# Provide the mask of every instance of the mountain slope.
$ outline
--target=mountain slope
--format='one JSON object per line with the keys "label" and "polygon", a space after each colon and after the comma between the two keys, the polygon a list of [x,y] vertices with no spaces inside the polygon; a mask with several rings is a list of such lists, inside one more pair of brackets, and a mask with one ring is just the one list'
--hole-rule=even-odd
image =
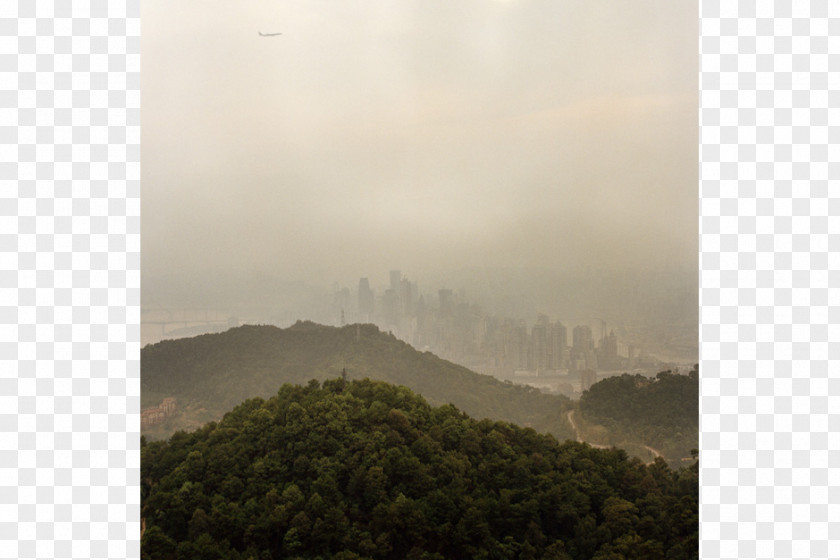
{"label": "mountain slope", "polygon": [[202,423],[220,418],[223,413],[248,398],[272,396],[283,383],[304,384],[313,378],[321,381],[340,376],[345,369],[349,379],[370,378],[408,387],[435,405],[451,403],[473,417],[508,421],[553,434],[560,439],[574,438],[566,417],[571,404],[566,397],[542,394],[536,389],[504,383],[490,376],[481,375],[441,359],[428,352],[423,353],[372,325],[351,325],[340,328],[323,326],[308,322],[299,322],[286,330],[271,326],[243,326],[221,333],[161,342],[141,349],[141,383],[143,407],[156,406],[164,397],[174,397],[178,404],[177,412],[165,422],[143,430],[152,439],[166,437],[178,429],[198,427]]}
{"label": "mountain slope", "polygon": [[603,433],[602,443],[619,446],[629,450],[628,441],[655,447],[671,462],[679,463],[682,458],[691,456],[693,449],[699,448],[699,372],[697,366],[687,375],[679,375],[661,371],[655,378],[625,374],[601,380],[584,393],[579,402],[582,423],[588,427],[597,426]]}
{"label": "mountain slope", "polygon": [[141,543],[143,557],[151,560],[185,558],[258,558],[425,559],[520,558],[565,560],[622,558],[675,559],[697,558],[698,514],[698,465],[672,472],[661,459],[648,467],[619,449],[599,450],[574,442],[558,443],[554,438],[504,422],[475,421],[451,406],[433,407],[407,389],[380,382],[333,379],[322,384],[312,381],[306,387],[285,385],[270,400],[249,399],[216,422],[191,433],[180,432],[166,442],[141,443],[141,515],[146,527]]}

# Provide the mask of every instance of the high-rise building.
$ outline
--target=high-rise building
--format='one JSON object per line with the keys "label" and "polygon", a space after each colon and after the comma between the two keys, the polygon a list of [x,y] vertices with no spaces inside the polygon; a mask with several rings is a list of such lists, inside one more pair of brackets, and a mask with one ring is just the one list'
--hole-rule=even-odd
{"label": "high-rise building", "polygon": [[400,270],[390,270],[390,289],[394,290],[397,293],[399,293],[402,276]]}
{"label": "high-rise building", "polygon": [[513,338],[513,356],[515,369],[528,369],[529,344],[528,343],[528,331],[527,326],[523,320],[512,332]]}
{"label": "high-rise building", "polygon": [[603,337],[600,343],[598,355],[598,362],[602,369],[607,369],[612,370],[621,368],[621,361],[618,354],[618,342],[617,337],[613,331],[611,330],[609,334]]}
{"label": "high-rise building", "polygon": [[594,349],[594,341],[591,328],[587,325],[578,325],[573,330],[573,341],[572,346],[574,351],[586,351]]}
{"label": "high-rise building", "polygon": [[358,295],[358,308],[361,321],[362,320],[368,321],[372,318],[374,310],[374,296],[373,292],[370,288],[368,278],[361,278],[359,282]]}
{"label": "high-rise building", "polygon": [[605,349],[605,354],[609,357],[613,358],[617,357],[618,353],[618,342],[615,333],[611,330],[609,334],[606,338]]}
{"label": "high-rise building", "polygon": [[388,324],[389,330],[395,327],[399,322],[400,315],[399,296],[397,291],[391,289],[387,289],[382,299],[382,308],[381,313],[383,313]]}
{"label": "high-rise building", "polygon": [[416,286],[412,282],[405,278],[403,278],[400,283],[399,297],[402,315],[409,316],[414,314],[416,294]]}
{"label": "high-rise building", "polygon": [[570,369],[576,370],[589,369],[597,369],[597,362],[592,331],[588,325],[578,325],[573,330],[573,341],[570,359]]}
{"label": "high-rise building", "polygon": [[545,321],[539,321],[532,327],[531,334],[531,351],[530,353],[531,361],[529,369],[539,372],[543,372],[549,367],[550,351],[548,336],[548,329]]}
{"label": "high-rise building", "polygon": [[567,357],[567,329],[562,323],[558,322],[551,325],[549,331],[549,350],[550,354],[549,365],[550,369],[557,370],[566,367]]}

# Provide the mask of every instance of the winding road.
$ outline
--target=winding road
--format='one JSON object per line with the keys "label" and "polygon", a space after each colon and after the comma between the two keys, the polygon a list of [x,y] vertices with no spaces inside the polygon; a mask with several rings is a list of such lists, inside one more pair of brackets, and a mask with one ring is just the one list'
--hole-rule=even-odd
{"label": "winding road", "polygon": [[[586,443],[595,448],[606,449],[611,448],[611,446],[585,442],[582,438],[573,417],[575,410],[570,410],[567,415],[569,421],[575,433],[577,442]],[[661,457],[663,456],[661,452],[647,445],[642,445],[654,455],[654,459],[646,464],[652,464],[655,460],[656,457]]]}
{"label": "winding road", "polygon": [[[661,452],[647,445],[643,446],[648,450],[654,455],[654,459],[657,457],[664,457]],[[653,463],[653,461],[651,461],[649,464]]]}
{"label": "winding road", "polygon": [[605,449],[609,449],[611,446],[585,442],[580,435],[578,428],[573,418],[574,410],[570,410],[567,416],[570,423],[572,427],[575,432],[577,441],[583,443],[587,443],[591,446],[597,448]]}

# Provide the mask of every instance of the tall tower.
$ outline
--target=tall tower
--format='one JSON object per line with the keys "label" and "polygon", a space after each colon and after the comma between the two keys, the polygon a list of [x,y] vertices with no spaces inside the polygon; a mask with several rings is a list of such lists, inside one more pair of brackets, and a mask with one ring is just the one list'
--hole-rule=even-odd
{"label": "tall tower", "polygon": [[565,326],[558,321],[550,326],[549,342],[550,348],[550,367],[556,370],[564,367],[567,359],[566,351],[567,339],[567,331]]}
{"label": "tall tower", "polygon": [[531,361],[529,369],[535,370],[538,372],[542,372],[548,368],[549,362],[549,351],[547,326],[545,321],[539,321],[532,327],[530,340],[531,344]]}
{"label": "tall tower", "polygon": [[373,314],[374,308],[374,298],[372,290],[370,288],[368,278],[361,278],[359,282],[358,295],[358,305],[360,318],[363,320],[370,320]]}
{"label": "tall tower", "polygon": [[400,284],[402,277],[400,270],[390,270],[390,289],[396,291],[394,292],[399,293],[400,288]]}
{"label": "tall tower", "polygon": [[578,325],[573,329],[572,336],[573,340],[570,361],[570,369],[576,370],[589,369],[597,369],[597,364],[593,336],[591,328],[587,325]]}
{"label": "tall tower", "polygon": [[587,325],[578,325],[573,330],[573,343],[572,345],[575,350],[586,351],[594,349],[594,342],[591,328]]}

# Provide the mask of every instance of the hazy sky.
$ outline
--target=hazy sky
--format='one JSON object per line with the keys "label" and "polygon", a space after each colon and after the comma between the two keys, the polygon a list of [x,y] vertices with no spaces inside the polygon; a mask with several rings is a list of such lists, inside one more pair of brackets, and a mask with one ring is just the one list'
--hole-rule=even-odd
{"label": "hazy sky", "polygon": [[[221,270],[256,271],[286,279],[317,282],[346,281],[398,269],[416,279],[426,272],[473,266],[575,268],[592,264],[641,267],[670,263],[693,267],[697,264],[698,184],[698,23],[697,6],[693,2],[596,0],[504,1],[144,0],[142,7],[142,263],[145,299],[155,277],[185,278]],[[258,31],[283,35],[266,39]]]}

